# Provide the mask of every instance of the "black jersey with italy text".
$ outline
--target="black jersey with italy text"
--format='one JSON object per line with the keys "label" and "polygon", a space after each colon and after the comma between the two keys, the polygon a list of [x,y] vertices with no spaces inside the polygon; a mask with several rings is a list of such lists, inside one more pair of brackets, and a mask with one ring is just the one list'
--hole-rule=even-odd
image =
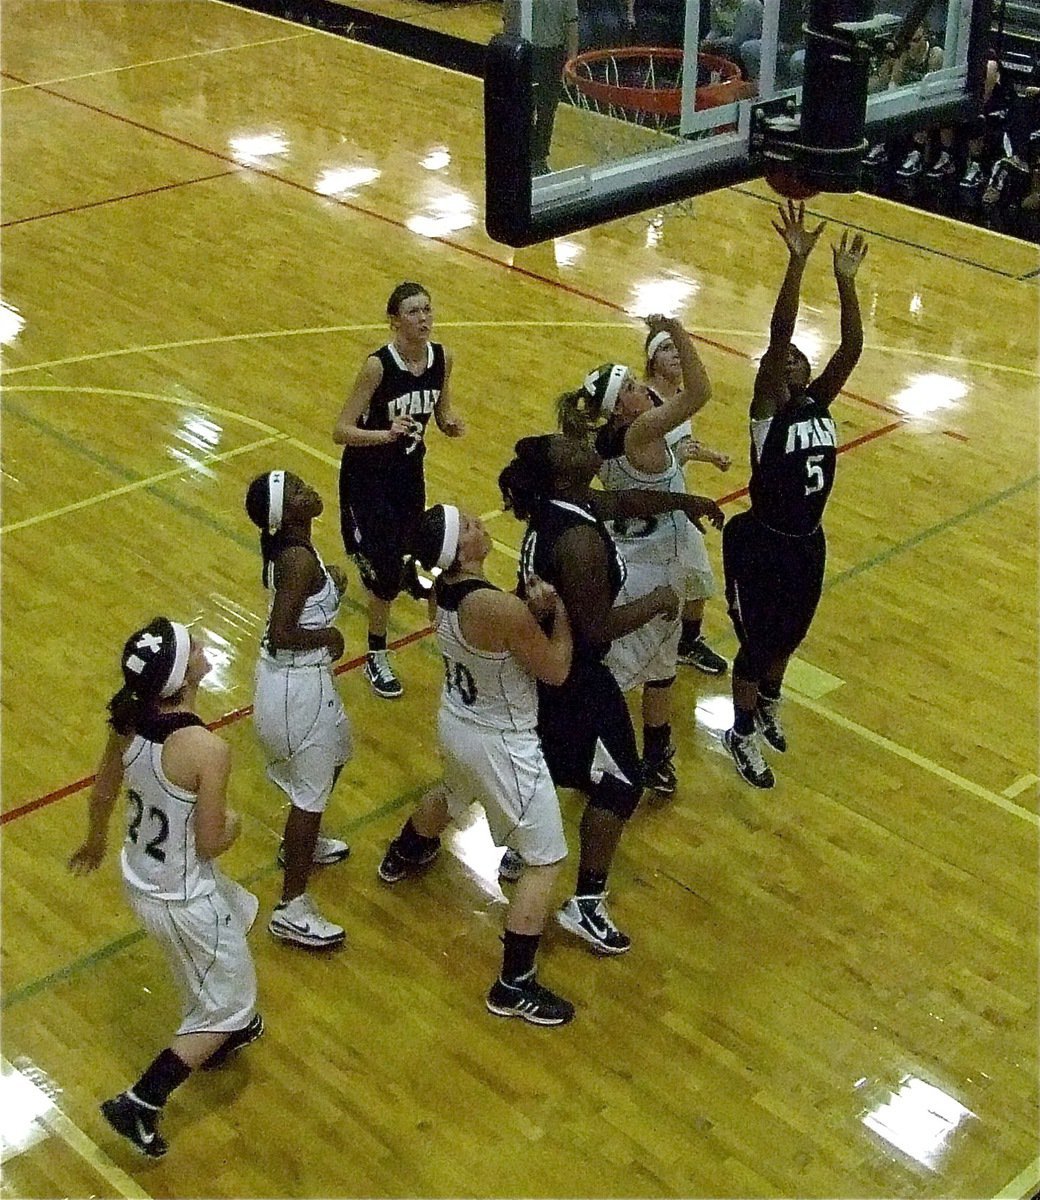
{"label": "black jersey with italy text", "polygon": [[344,447],[343,464],[353,475],[364,474],[385,479],[403,470],[418,469],[425,452],[425,431],[443,389],[445,377],[445,354],[443,345],[431,342],[427,348],[427,363],[424,371],[417,376],[408,369],[396,346],[391,342],[373,353],[382,366],[382,378],[358,424],[360,428],[368,430],[388,430],[397,416],[411,417],[416,423],[416,435],[398,439],[385,445]]}
{"label": "black jersey with italy text", "polygon": [[[572,528],[581,525],[592,526],[604,542],[612,604],[616,599],[626,575],[625,565],[605,524],[583,506],[560,500],[552,500],[540,505],[532,516],[521,545],[519,574],[520,594],[524,596],[524,581],[533,574],[554,587],[559,587],[559,573],[557,569],[555,550],[559,539]],[[610,642],[597,643],[586,641],[574,627],[574,660],[601,660],[609,648]]]}
{"label": "black jersey with italy text", "polygon": [[837,433],[835,423],[826,406],[816,401],[808,391],[779,410],[770,418],[751,420],[751,474],[749,489],[753,513],[768,528],[789,536],[809,536],[819,526],[834,480],[836,460]]}

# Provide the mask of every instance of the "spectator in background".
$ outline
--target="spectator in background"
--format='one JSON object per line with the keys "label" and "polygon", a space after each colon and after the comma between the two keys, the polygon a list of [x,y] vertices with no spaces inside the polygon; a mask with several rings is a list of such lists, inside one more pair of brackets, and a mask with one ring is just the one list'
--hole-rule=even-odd
{"label": "spectator in background", "polygon": [[[584,50],[624,46],[628,42],[631,31],[635,24],[635,0],[578,0],[580,47]],[[538,7],[541,0],[534,7]]]}
{"label": "spectator in background", "polygon": [[745,69],[743,50],[746,43],[752,39],[759,39],[759,47],[762,33],[763,8],[761,0],[715,0],[711,7],[711,18],[709,31],[701,44],[701,49],[706,52],[720,55]]}
{"label": "spectator in background", "polygon": [[[563,68],[566,61],[578,54],[578,13],[577,0],[539,0],[533,6],[531,39],[533,48],[532,79],[534,92],[531,152],[531,174],[537,176],[549,173],[548,157],[557,108],[561,98]],[[520,35],[519,0],[506,0],[504,7],[504,27],[507,34]]]}
{"label": "spectator in background", "polygon": [[[809,16],[809,0],[781,0],[778,18],[776,67],[775,80],[778,87],[795,87],[800,85],[804,71],[805,49],[805,36],[803,27]],[[746,39],[741,48],[742,62],[749,80],[757,81],[761,73],[762,39],[760,35]]]}

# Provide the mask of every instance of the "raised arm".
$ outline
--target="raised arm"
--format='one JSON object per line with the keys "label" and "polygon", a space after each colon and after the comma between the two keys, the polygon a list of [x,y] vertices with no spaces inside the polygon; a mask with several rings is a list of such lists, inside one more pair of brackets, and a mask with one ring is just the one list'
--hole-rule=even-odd
{"label": "raised arm", "polygon": [[70,857],[68,864],[69,870],[76,874],[87,874],[101,865],[107,846],[107,834],[112,812],[123,780],[124,770],[122,755],[132,739],[111,730],[96,773],[89,801],[88,818],[88,831],[82,844]]}
{"label": "raised arm", "polygon": [[862,352],[863,346],[863,325],[855,282],[857,272],[867,252],[867,243],[858,232],[849,245],[848,232],[844,230],[840,242],[833,246],[834,271],[840,303],[841,340],[838,348],[818,378],[811,385],[811,393],[817,402],[826,406],[838,395],[850,376]]}
{"label": "raised arm", "polygon": [[692,339],[679,320],[658,315],[647,317],[647,324],[652,334],[665,331],[671,338],[679,355],[684,387],[675,396],[648,410],[635,419],[627,432],[625,442],[626,455],[639,467],[638,461],[632,457],[648,446],[655,443],[689,419],[707,403],[711,394],[711,385]]}
{"label": "raised arm", "polygon": [[771,321],[769,344],[760,364],[756,379],[751,414],[756,419],[772,416],[787,396],[787,357],[796,324],[799,306],[801,282],[806,263],[826,224],[822,222],[813,230],[806,229],[804,219],[804,204],[789,201],[787,207],[777,206],[781,221],[772,223],[787,247],[789,256],[787,268],[775,304]]}

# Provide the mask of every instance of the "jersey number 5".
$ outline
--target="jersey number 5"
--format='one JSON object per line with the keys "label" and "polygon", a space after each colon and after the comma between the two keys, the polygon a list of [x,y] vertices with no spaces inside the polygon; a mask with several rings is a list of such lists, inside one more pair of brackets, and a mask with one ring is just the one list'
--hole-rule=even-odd
{"label": "jersey number 5", "polygon": [[[144,850],[146,854],[162,864],[167,858],[163,846],[169,836],[169,821],[164,811],[153,805],[148,808],[148,817],[157,827],[157,832],[146,844]],[[143,801],[139,794],[132,790],[128,790],[128,798],[133,811],[128,828],[128,838],[134,845],[138,843],[142,821],[145,813]]]}
{"label": "jersey number 5", "polygon": [[806,471],[807,479],[805,489],[805,496],[813,494],[823,489],[825,482],[825,478],[822,466],[824,455],[809,455],[806,461]]}

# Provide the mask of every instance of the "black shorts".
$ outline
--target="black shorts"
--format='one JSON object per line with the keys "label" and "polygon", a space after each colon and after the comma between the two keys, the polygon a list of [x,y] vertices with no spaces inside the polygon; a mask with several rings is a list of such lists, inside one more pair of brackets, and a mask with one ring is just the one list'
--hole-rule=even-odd
{"label": "black shorts", "polygon": [[546,761],[555,784],[590,794],[605,774],[613,775],[629,786],[640,787],[640,761],[630,714],[621,690],[609,669],[601,661],[577,663],[566,682],[560,688],[539,684],[539,733]]}
{"label": "black shorts", "polygon": [[791,537],[774,532],[761,523],[749,510],[733,517],[724,527],[722,543],[727,602],[734,627],[741,646],[758,672],[777,659],[789,656],[803,641],[809,629],[821,595],[826,558],[826,544],[822,526],[807,537]]}
{"label": "black shorts", "polygon": [[381,600],[392,601],[401,589],[404,558],[409,551],[419,521],[425,509],[425,483],[421,468],[406,475],[376,480],[352,471],[345,464],[340,471],[340,513],[342,537],[347,554],[354,558],[365,587]]}

